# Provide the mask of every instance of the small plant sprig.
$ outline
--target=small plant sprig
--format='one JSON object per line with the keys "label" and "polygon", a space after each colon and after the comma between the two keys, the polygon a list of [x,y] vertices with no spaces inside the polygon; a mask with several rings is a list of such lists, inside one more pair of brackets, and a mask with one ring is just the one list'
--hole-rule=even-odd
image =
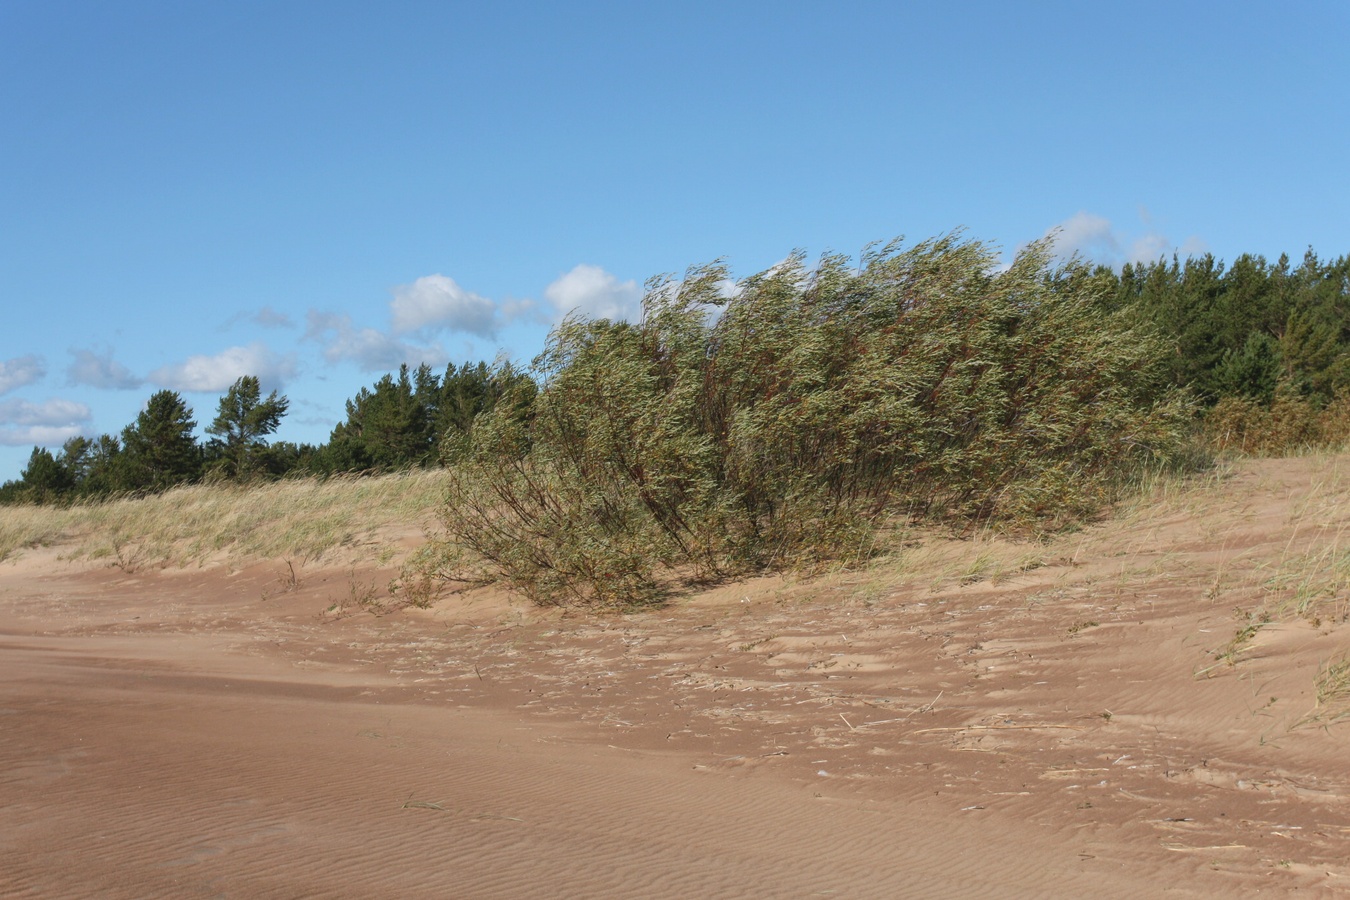
{"label": "small plant sprig", "polygon": [[119,536],[113,536],[112,541],[112,553],[115,559],[108,565],[121,569],[124,573],[133,574],[139,571],[146,561],[147,553],[143,543],[133,545],[126,542]]}
{"label": "small plant sprig", "polygon": [[387,598],[381,598],[379,589],[376,582],[359,579],[354,566],[348,575],[346,596],[332,601],[331,605],[324,610],[324,615],[332,619],[346,618],[360,611],[367,612],[378,617],[393,611],[395,606],[388,603]]}
{"label": "small plant sprig", "polygon": [[267,601],[276,596],[293,592],[299,589],[300,581],[292,560],[286,559],[286,569],[279,574],[276,580],[276,588],[272,590],[263,589],[262,600]]}
{"label": "small plant sprig", "polygon": [[1221,648],[1213,652],[1216,663],[1196,672],[1195,677],[1205,675],[1221,666],[1235,667],[1240,661],[1239,656],[1248,649],[1258,632],[1272,622],[1272,614],[1267,610],[1263,610],[1258,614],[1238,608],[1233,611],[1242,623],[1237,629],[1231,639]]}

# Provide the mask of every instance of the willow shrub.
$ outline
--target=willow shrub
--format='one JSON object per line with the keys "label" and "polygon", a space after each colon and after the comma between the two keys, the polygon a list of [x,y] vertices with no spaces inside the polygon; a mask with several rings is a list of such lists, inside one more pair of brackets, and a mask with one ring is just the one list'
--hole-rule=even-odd
{"label": "willow shrub", "polygon": [[452,474],[452,486],[441,516],[459,575],[506,582],[540,603],[626,606],[657,601],[672,577],[712,579],[767,569],[859,560],[873,552],[878,529],[891,521],[1002,522],[1044,528],[1097,511],[1136,470],[1176,457],[1185,443],[1192,412],[1185,397],[1165,387],[1164,348],[1151,332],[1109,309],[1090,280],[1050,265],[1046,245],[1031,245],[1003,272],[990,248],[954,233],[904,250],[899,241],[870,250],[856,267],[843,256],[828,256],[809,271],[801,254],[734,287],[720,262],[648,284],[641,324],[569,319],[555,330],[533,369],[540,390],[529,410],[511,403],[478,420]]}
{"label": "willow shrub", "polygon": [[1224,397],[1204,417],[1204,441],[1216,451],[1243,455],[1276,456],[1312,450],[1344,448],[1350,440],[1350,392],[1342,388],[1325,405],[1291,391],[1277,390],[1273,402],[1267,405],[1254,398],[1239,396]]}

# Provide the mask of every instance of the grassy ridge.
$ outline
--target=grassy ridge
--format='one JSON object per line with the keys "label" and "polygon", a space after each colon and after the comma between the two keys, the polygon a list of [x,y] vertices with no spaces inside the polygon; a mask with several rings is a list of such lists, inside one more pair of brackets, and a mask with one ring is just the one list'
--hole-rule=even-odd
{"label": "grassy ridge", "polygon": [[254,486],[220,484],[182,486],[158,495],[109,499],[66,506],[11,506],[0,515],[0,560],[8,559],[27,547],[62,544],[71,556],[107,560],[129,567],[144,565],[199,565],[222,553],[232,558],[281,558],[316,559],[369,539],[381,529],[429,521],[429,513],[444,497],[446,474],[441,470],[419,470],[370,478],[294,479]]}

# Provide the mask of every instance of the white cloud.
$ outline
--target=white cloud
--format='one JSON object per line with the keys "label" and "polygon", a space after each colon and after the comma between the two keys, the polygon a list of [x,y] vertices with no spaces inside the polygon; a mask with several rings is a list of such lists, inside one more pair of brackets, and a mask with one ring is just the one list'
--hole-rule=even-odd
{"label": "white cloud", "polygon": [[491,300],[466,290],[451,278],[438,274],[419,278],[410,285],[403,285],[393,289],[394,297],[390,304],[394,333],[406,333],[428,328],[443,328],[491,338],[495,335],[497,324],[497,307]]}
{"label": "white cloud", "polygon": [[1119,253],[1120,242],[1109,220],[1101,216],[1085,212],[1078,213],[1048,230],[1046,236],[1053,236],[1055,253],[1066,258],[1075,254],[1088,259],[1100,260],[1105,257],[1114,259]]}
{"label": "white cloud", "polygon": [[151,373],[148,380],[163,387],[181,391],[217,392],[226,390],[240,378],[246,375],[256,376],[266,386],[277,386],[296,373],[293,355],[279,356],[262,344],[256,342],[247,346],[231,347],[213,356],[195,355],[180,363],[163,367]]}
{"label": "white cloud", "polygon": [[520,299],[508,298],[498,303],[501,323],[507,324],[523,320],[540,324],[549,324],[550,319],[540,311],[539,305],[535,300],[528,298]]}
{"label": "white cloud", "polygon": [[635,280],[622,281],[599,266],[580,264],[547,286],[544,291],[544,297],[551,304],[558,320],[574,312],[591,319],[632,320],[639,318],[642,290]]}
{"label": "white cloud", "polygon": [[1076,254],[1084,260],[1117,268],[1126,263],[1150,263],[1169,256],[1174,252],[1183,257],[1200,254],[1206,251],[1206,243],[1197,236],[1190,236],[1178,246],[1166,235],[1155,228],[1147,210],[1140,208],[1140,220],[1145,229],[1142,234],[1127,234],[1103,216],[1081,211],[1046,231],[1045,236],[1053,239],[1054,253],[1063,260]]}
{"label": "white cloud", "polygon": [[37,404],[21,400],[0,401],[0,445],[15,446],[55,446],[74,436],[83,433],[91,418],[90,408],[82,403],[56,398]]}
{"label": "white cloud", "polygon": [[44,360],[38,355],[29,355],[0,361],[0,395],[38,381],[46,374],[46,368]]}
{"label": "white cloud", "polygon": [[17,429],[0,426],[0,445],[28,447],[32,446],[57,447],[62,445],[71,438],[84,433],[84,427],[71,425],[73,426],[29,426]]}
{"label": "white cloud", "polygon": [[388,372],[404,364],[444,366],[451,358],[444,345],[430,336],[439,331],[457,332],[465,336],[464,353],[467,359],[479,354],[479,341],[495,341],[499,327],[516,322],[551,323],[574,311],[591,318],[634,319],[640,314],[641,290],[635,281],[623,282],[599,267],[582,264],[557,279],[544,290],[544,302],[514,298],[495,301],[467,290],[451,278],[440,274],[425,276],[394,289],[390,307],[391,326],[388,331],[357,325],[349,314],[309,310],[303,339],[317,343],[325,360],[331,363],[352,362],[367,371]]}
{"label": "white cloud", "polygon": [[1184,259],[1193,257],[1201,256],[1211,251],[1206,241],[1196,235],[1192,235],[1185,239],[1177,250],[1179,256]]}
{"label": "white cloud", "polygon": [[415,366],[424,362],[436,366],[445,365],[450,358],[439,343],[421,346],[406,342],[372,328],[355,326],[350,316],[311,310],[307,314],[306,339],[313,340],[320,344],[324,358],[331,363],[352,361],[365,371],[390,371],[405,363]]}
{"label": "white cloud", "polygon": [[133,389],[143,385],[143,379],[136,376],[127,368],[113,359],[111,348],[101,355],[91,350],[82,350],[70,349],[70,353],[74,358],[67,370],[67,384],[71,386],[84,385],[100,388],[121,389]]}
{"label": "white cloud", "polygon": [[58,425],[90,420],[90,409],[86,404],[54,397],[41,404],[34,404],[27,401],[15,399],[6,401],[0,401],[0,421],[7,424],[30,425]]}

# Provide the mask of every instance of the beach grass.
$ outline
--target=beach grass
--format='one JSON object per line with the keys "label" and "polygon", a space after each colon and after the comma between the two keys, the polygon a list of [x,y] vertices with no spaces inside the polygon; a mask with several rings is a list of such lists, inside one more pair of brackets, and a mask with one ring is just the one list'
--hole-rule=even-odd
{"label": "beach grass", "polygon": [[285,480],[255,485],[202,484],[179,487],[158,495],[113,498],[64,506],[10,506],[0,518],[0,561],[12,558],[31,548],[59,544],[68,558],[104,559],[127,570],[147,565],[194,566],[222,557],[316,560],[342,553],[349,556],[363,548],[387,563],[396,550],[380,533],[430,523],[432,510],[443,500],[445,473],[441,470],[417,470],[380,476]]}

